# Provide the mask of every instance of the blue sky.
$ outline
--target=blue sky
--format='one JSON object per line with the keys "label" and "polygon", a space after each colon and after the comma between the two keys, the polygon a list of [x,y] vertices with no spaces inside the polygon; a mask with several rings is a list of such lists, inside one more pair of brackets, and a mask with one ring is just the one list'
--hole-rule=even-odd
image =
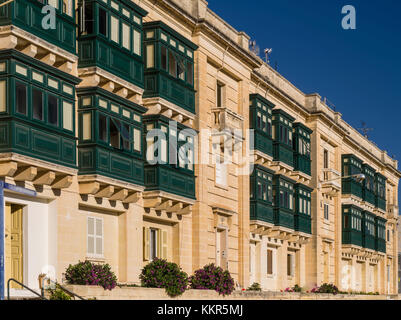
{"label": "blue sky", "polygon": [[[327,97],[336,107],[346,121],[356,128],[360,128],[362,121],[366,122],[366,126],[374,129],[368,136],[382,149],[387,150],[390,156],[394,155],[401,162],[401,0],[383,0],[379,1],[363,0],[322,0],[250,0],[246,2],[242,0],[209,0],[209,7],[239,31],[244,31],[255,40],[263,52],[263,48],[274,48],[270,59],[272,67],[277,62],[279,72],[305,93],[317,92],[323,97]],[[342,17],[341,10],[344,5],[353,5],[356,10],[356,30],[343,30],[341,26]]]}

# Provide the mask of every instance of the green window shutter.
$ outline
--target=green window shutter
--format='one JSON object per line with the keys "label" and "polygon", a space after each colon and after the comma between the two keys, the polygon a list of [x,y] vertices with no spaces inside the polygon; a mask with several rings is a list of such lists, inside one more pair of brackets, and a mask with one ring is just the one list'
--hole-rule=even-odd
{"label": "green window shutter", "polygon": [[145,261],[149,261],[150,251],[150,229],[145,227],[143,227],[143,260]]}

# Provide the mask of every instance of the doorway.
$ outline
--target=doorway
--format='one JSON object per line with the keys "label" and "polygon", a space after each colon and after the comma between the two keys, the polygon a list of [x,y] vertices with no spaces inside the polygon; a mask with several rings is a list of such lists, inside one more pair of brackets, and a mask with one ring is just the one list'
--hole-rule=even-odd
{"label": "doorway", "polygon": [[225,229],[217,229],[216,232],[216,265],[221,267],[224,271],[228,269],[227,248],[227,230]]}
{"label": "doorway", "polygon": [[[5,206],[5,284],[11,277],[23,284],[23,210],[22,206],[7,204]],[[11,283],[10,288],[20,288],[20,286],[15,283]]]}

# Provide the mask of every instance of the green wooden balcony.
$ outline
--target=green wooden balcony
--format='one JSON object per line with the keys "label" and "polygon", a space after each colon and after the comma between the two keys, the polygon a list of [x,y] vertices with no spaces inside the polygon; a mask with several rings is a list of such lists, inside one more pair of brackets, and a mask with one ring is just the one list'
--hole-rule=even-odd
{"label": "green wooden balcony", "polygon": [[362,189],[362,184],[358,182],[353,178],[347,178],[342,180],[342,194],[347,195],[353,195],[361,199],[363,198]]}
{"label": "green wooden balcony", "polygon": [[366,211],[364,211],[362,215],[362,223],[363,243],[363,247],[368,249],[375,250],[376,250],[376,230],[375,215]]}
{"label": "green wooden balcony", "polygon": [[369,190],[365,188],[363,188],[363,200],[373,205],[377,204],[376,203],[376,197],[374,192]]}
{"label": "green wooden balcony", "polygon": [[[195,131],[162,115],[148,115],[143,118],[145,130],[146,151],[145,170],[145,191],[162,191],[195,200],[194,148],[194,139]],[[163,135],[163,139],[159,136],[150,136],[155,131]],[[176,146],[171,143],[174,139]]]}
{"label": "green wooden balcony", "polygon": [[273,157],[273,142],[271,138],[265,134],[255,131],[254,138],[254,150],[256,150],[260,151],[269,156]]}
{"label": "green wooden balcony", "polygon": [[198,47],[190,41],[162,22],[160,21],[144,23],[144,30],[145,38],[144,42],[145,50],[145,87],[144,98],[153,98],[157,97],[162,98],[190,112],[195,113],[194,67],[194,52]]}
{"label": "green wooden balcony", "polygon": [[376,173],[375,176],[375,206],[380,209],[386,211],[386,184],[387,178],[379,173]]}
{"label": "green wooden balcony", "polygon": [[250,94],[250,128],[254,130],[254,149],[259,151],[273,158],[273,151],[272,128],[272,109],[274,108],[274,104],[258,94]]}
{"label": "green wooden balcony", "polygon": [[132,2],[125,0],[91,0],[85,2],[85,10],[82,9],[83,2],[79,1],[81,23],[79,27],[78,46],[79,64],[79,68],[98,67],[141,88],[144,88],[143,65],[143,55],[142,40],[143,36],[142,25],[142,18],[148,13]]}
{"label": "green wooden balcony", "polygon": [[353,245],[361,247],[363,246],[362,239],[362,232],[357,231],[353,230],[343,230],[342,235],[342,244],[345,245]]}
{"label": "green wooden balcony", "polygon": [[250,205],[250,220],[266,222],[267,223],[274,224],[274,216],[273,209],[272,205],[267,204],[261,201],[255,200],[251,200]]}
{"label": "green wooden balcony", "polygon": [[142,115],[145,111],[144,108],[98,87],[93,88],[82,88],[77,90],[77,94],[79,98],[79,142],[78,146],[79,162],[79,175],[96,174],[140,185],[144,185],[144,167],[143,152],[142,129]]}
{"label": "green wooden balcony", "polygon": [[301,123],[293,123],[293,139],[294,161],[294,170],[299,171],[308,175],[311,176],[311,157],[310,159],[311,151],[311,135],[313,131]]}
{"label": "green wooden balcony", "polygon": [[188,198],[195,199],[195,178],[193,174],[180,171],[167,165],[166,166],[162,165],[153,166],[145,165],[145,181],[146,191],[163,191]]}
{"label": "green wooden balcony", "polygon": [[81,80],[49,66],[39,61],[24,55],[15,50],[0,51],[0,153],[12,152],[74,168],[76,168],[75,108],[75,87]]}
{"label": "green wooden balcony", "polygon": [[[16,0],[0,8],[0,26],[12,25],[20,28],[27,32],[71,53],[76,55],[76,35],[75,12],[75,6],[73,0],[65,1],[57,0],[49,1],[56,9],[56,29],[51,29],[45,30],[42,26],[42,19],[46,16],[40,12],[44,5],[40,1],[32,0]],[[2,0],[1,3],[6,1]]]}
{"label": "green wooden balcony", "polygon": [[303,154],[294,153],[294,171],[299,171],[308,175],[311,176],[311,161],[310,156],[302,155]]}
{"label": "green wooden balcony", "polygon": [[353,245],[363,247],[363,230],[364,226],[363,221],[363,216],[362,209],[353,205],[342,205],[342,245]]}
{"label": "green wooden balcony", "polygon": [[295,226],[295,230],[300,232],[308,234],[312,234],[311,227],[311,218],[310,216],[305,214],[297,213],[294,217]]}
{"label": "green wooden balcony", "polygon": [[284,163],[292,167],[293,167],[294,163],[294,156],[292,148],[286,145],[279,142],[274,141],[273,144],[273,155],[274,161],[279,161]]}
{"label": "green wooden balcony", "polygon": [[283,208],[279,208],[275,207],[274,210],[274,225],[294,230],[295,221],[294,217],[294,213],[293,210]]}
{"label": "green wooden balcony", "polygon": [[308,234],[311,234],[311,197],[312,189],[302,184],[296,184],[294,190],[295,203],[294,224],[295,230],[301,232]]}
{"label": "green wooden balcony", "polygon": [[386,253],[386,226],[387,220],[377,216],[375,218],[376,235],[375,242],[375,247],[376,251],[384,253]]}
{"label": "green wooden balcony", "polygon": [[272,117],[273,133],[273,155],[274,161],[282,162],[292,167],[294,166],[293,131],[293,122],[295,119],[281,109],[276,109],[272,111],[273,115]]}
{"label": "green wooden balcony", "polygon": [[375,198],[375,205],[376,207],[385,211],[386,211],[387,206],[386,205],[386,200],[381,198],[380,197],[376,195]]}

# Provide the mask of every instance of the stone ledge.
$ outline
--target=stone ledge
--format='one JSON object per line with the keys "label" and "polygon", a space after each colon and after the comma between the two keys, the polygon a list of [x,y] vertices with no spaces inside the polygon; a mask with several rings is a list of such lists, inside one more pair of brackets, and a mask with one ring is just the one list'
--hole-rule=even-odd
{"label": "stone ledge", "polygon": [[65,285],[67,289],[87,299],[95,298],[98,300],[401,300],[401,297],[396,295],[389,296],[383,295],[347,295],[341,294],[337,295],[325,294],[301,293],[269,292],[255,292],[245,291],[247,292],[236,291],[231,295],[226,297],[220,296],[217,292],[209,290],[187,290],[182,296],[175,298],[171,298],[166,294],[164,289],[160,289],[136,287],[117,287],[111,291],[105,290],[101,287],[93,286]]}

